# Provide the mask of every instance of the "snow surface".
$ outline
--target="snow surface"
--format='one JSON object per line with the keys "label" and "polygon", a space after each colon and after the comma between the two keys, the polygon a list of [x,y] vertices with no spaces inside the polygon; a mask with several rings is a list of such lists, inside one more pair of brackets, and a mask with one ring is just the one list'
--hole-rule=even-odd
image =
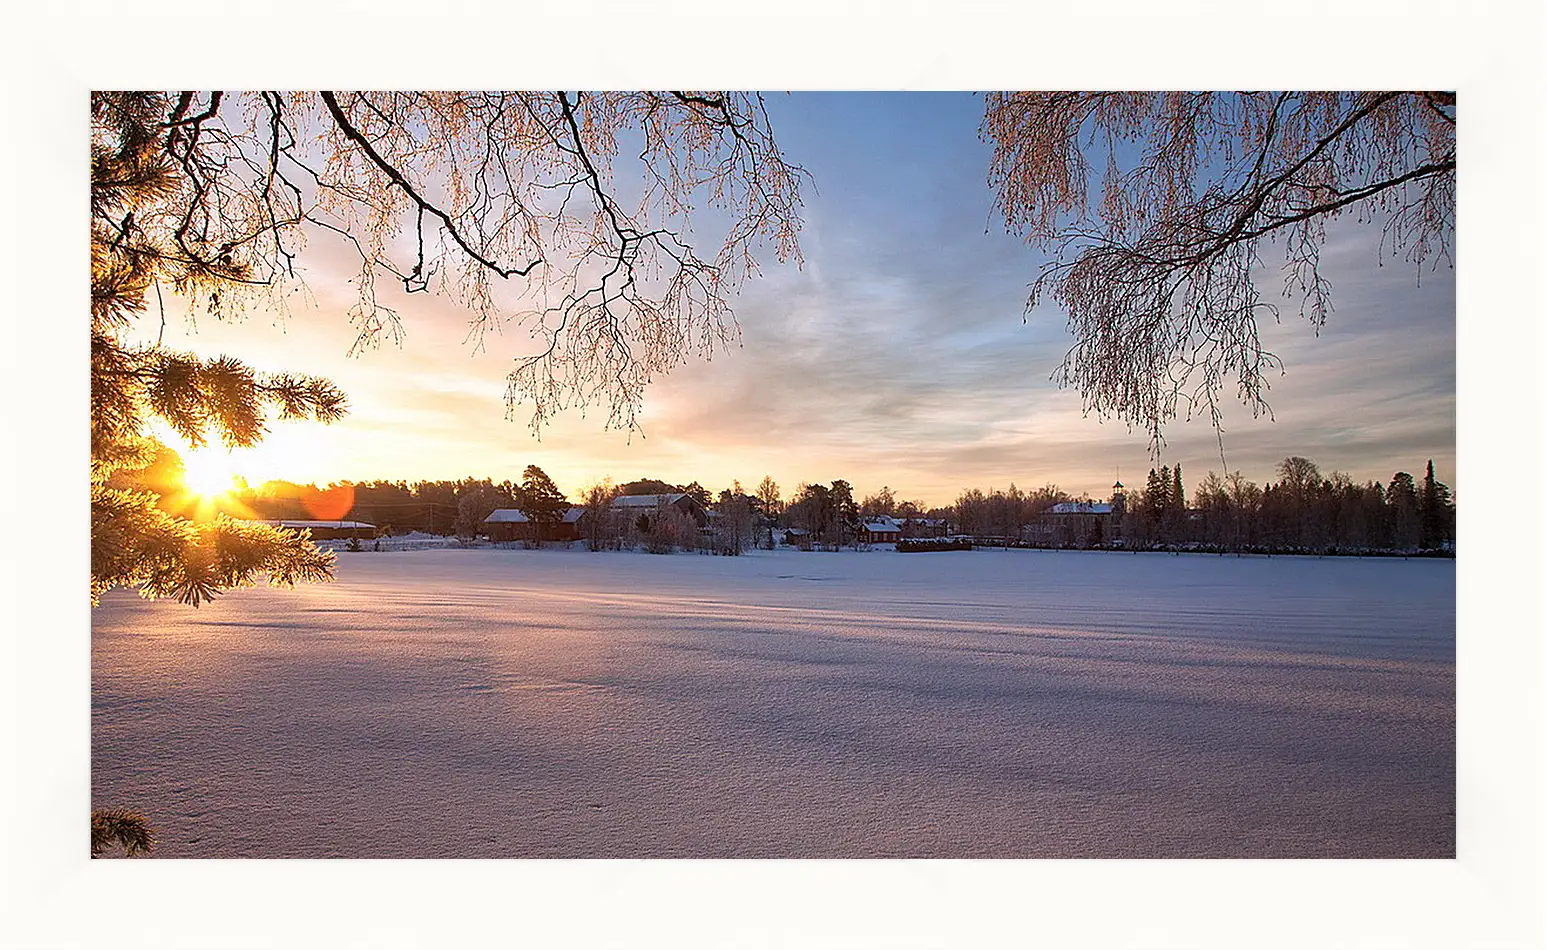
{"label": "snow surface", "polygon": [[154,820],[163,857],[1194,857],[1449,857],[1455,854],[1455,571],[1449,560],[1262,558],[1014,550],[929,553],[760,551],[738,558],[564,550],[451,549],[394,553],[341,553],[336,584],[231,592],[198,610],[115,591],[93,613],[92,805],[137,807]]}

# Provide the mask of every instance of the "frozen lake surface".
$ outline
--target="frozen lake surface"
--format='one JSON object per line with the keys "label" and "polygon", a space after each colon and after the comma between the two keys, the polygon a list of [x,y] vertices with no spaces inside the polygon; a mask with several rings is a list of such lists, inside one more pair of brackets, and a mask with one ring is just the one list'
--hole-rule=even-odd
{"label": "frozen lake surface", "polygon": [[231,592],[198,610],[115,591],[93,612],[92,805],[135,807],[153,819],[162,857],[1451,857],[1455,854],[1455,562],[1441,560],[1264,558],[1033,551],[757,553],[739,558],[587,552],[576,550],[457,550],[340,554],[335,584]]}

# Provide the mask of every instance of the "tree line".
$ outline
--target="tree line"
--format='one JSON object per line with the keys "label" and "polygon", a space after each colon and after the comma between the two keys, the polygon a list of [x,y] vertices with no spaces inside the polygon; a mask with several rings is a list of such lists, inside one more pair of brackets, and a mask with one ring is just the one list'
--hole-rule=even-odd
{"label": "tree line", "polygon": [[1053,484],[1027,493],[1012,484],[1007,491],[968,489],[959,494],[953,509],[955,531],[965,535],[1062,547],[1184,548],[1225,551],[1342,553],[1439,551],[1449,549],[1455,539],[1456,507],[1449,486],[1435,478],[1431,459],[1420,481],[1405,471],[1395,473],[1389,482],[1356,483],[1348,474],[1334,471],[1324,475],[1311,459],[1290,455],[1276,465],[1277,480],[1258,485],[1236,470],[1225,475],[1210,470],[1197,485],[1189,504],[1181,464],[1149,470],[1144,488],[1111,496],[1112,514],[1067,521],[1052,532],[1027,531],[1026,527],[1044,518],[1055,504],[1072,501],[1092,502],[1088,496],[1073,498]]}
{"label": "tree line", "polygon": [[[1027,530],[1061,502],[1093,502],[1087,494],[1076,497],[1052,483],[1027,491],[1012,482],[1007,489],[965,488],[948,507],[926,507],[922,501],[901,499],[888,485],[862,497],[848,480],[801,482],[787,502],[773,478],[765,476],[754,492],[745,492],[739,480],[715,494],[695,480],[684,485],[649,477],[616,484],[608,478],[582,488],[573,502],[538,465],[527,465],[519,480],[468,477],[454,480],[343,480],[323,487],[280,480],[239,488],[213,503],[216,510],[238,517],[268,520],[356,520],[374,525],[382,534],[422,533],[470,538],[482,533],[484,520],[498,508],[518,508],[536,522],[557,523],[572,505],[586,509],[584,540],[594,550],[636,547],[659,551],[697,549],[739,554],[755,545],[772,546],[774,528],[799,528],[813,545],[829,547],[855,543],[861,523],[879,516],[945,519],[953,533],[995,541],[1073,547],[1169,548],[1182,546],[1214,550],[1347,552],[1443,550],[1455,539],[1455,505],[1450,487],[1436,478],[1430,460],[1421,479],[1399,471],[1387,482],[1356,482],[1344,472],[1322,473],[1315,461],[1290,455],[1276,465],[1277,480],[1258,485],[1239,472],[1208,472],[1188,496],[1181,464],[1149,470],[1144,486],[1110,498],[1115,510],[1098,526],[1064,527],[1056,534]],[[167,512],[183,515],[193,502],[180,490],[181,462],[174,451],[161,446],[147,467],[120,475],[115,486],[154,492]],[[708,525],[685,524],[671,511],[612,511],[619,495],[663,495],[683,493],[712,515]]]}
{"label": "tree line", "polygon": [[1236,471],[1223,476],[1211,470],[1197,486],[1191,507],[1182,505],[1180,466],[1168,473],[1163,467],[1124,517],[1124,529],[1136,543],[1205,545],[1217,549],[1345,553],[1372,551],[1435,551],[1448,548],[1455,540],[1456,506],[1449,486],[1435,478],[1431,459],[1420,482],[1406,471],[1396,472],[1386,484],[1371,480],[1360,485],[1344,472],[1322,473],[1313,461],[1291,455],[1276,465],[1278,480],[1259,487]]}
{"label": "tree line", "polygon": [[[412,532],[469,537],[482,533],[484,520],[498,508],[518,508],[537,522],[558,522],[572,505],[586,510],[584,541],[594,550],[640,547],[658,552],[696,549],[738,554],[756,545],[772,546],[774,528],[799,528],[813,545],[832,547],[856,542],[859,525],[878,516],[944,519],[953,533],[1008,543],[1048,543],[1062,547],[1109,546],[1279,552],[1437,551],[1455,540],[1455,503],[1449,486],[1435,478],[1430,460],[1421,479],[1399,471],[1387,482],[1356,482],[1344,472],[1323,473],[1314,461],[1290,455],[1275,466],[1277,480],[1258,485],[1237,470],[1223,475],[1211,470],[1195,485],[1189,502],[1181,464],[1149,470],[1144,486],[1110,498],[1114,509],[1101,526],[1049,536],[1028,530],[1060,502],[1093,502],[1089,495],[1075,496],[1051,483],[1033,490],[965,488],[948,507],[927,507],[922,501],[901,499],[888,485],[860,497],[849,480],[801,482],[786,502],[777,483],[766,475],[755,491],[745,492],[739,480],[715,494],[695,480],[684,485],[647,477],[615,485],[609,478],[583,487],[573,502],[538,465],[528,465],[519,481],[484,478],[409,481],[373,480],[334,482],[322,488],[279,480],[234,491],[229,505],[251,517],[273,520],[326,518],[364,521],[391,535]],[[672,509],[613,511],[613,499],[623,495],[666,495],[684,493],[713,515],[704,530]],[[162,465],[163,480],[176,470]]]}

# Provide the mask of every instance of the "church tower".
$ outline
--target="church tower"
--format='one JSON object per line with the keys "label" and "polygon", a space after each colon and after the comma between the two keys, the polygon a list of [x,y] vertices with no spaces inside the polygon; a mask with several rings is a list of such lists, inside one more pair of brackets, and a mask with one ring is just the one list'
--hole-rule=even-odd
{"label": "church tower", "polygon": [[1115,480],[1112,490],[1111,503],[1111,510],[1107,535],[1111,540],[1121,543],[1123,536],[1123,524],[1126,512],[1126,493],[1119,476]]}

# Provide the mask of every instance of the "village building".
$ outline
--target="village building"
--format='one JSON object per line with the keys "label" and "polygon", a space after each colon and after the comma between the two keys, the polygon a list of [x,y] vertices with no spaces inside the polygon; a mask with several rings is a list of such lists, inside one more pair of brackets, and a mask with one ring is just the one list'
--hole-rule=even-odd
{"label": "village building", "polygon": [[810,545],[810,533],[808,529],[797,527],[790,527],[783,530],[783,543],[787,545],[806,547]]}
{"label": "village building", "polygon": [[949,523],[945,518],[908,517],[899,521],[903,539],[942,538],[949,534]]}
{"label": "village building", "polygon": [[1086,500],[1064,502],[1053,505],[1033,522],[1022,527],[1022,540],[1055,546],[1087,547],[1107,543],[1122,537],[1122,522],[1126,509],[1126,497],[1122,483],[1118,481],[1114,484],[1111,502],[1097,502]]}
{"label": "village building", "polygon": [[335,540],[358,539],[368,540],[377,537],[376,525],[358,521],[295,520],[291,519],[282,520],[263,520],[258,522],[272,526],[295,530],[310,530],[312,540]]}
{"label": "village building", "polygon": [[1111,537],[1113,506],[1109,503],[1085,501],[1072,501],[1053,505],[1033,522],[1023,527],[1022,534],[1023,540],[1056,546],[1086,546],[1103,543]]}
{"label": "village building", "polygon": [[498,542],[519,541],[544,541],[567,542],[576,540],[579,536],[579,526],[586,509],[572,506],[564,512],[560,520],[545,525],[530,518],[520,509],[508,508],[496,509],[483,522],[484,531],[489,540]]}
{"label": "village building", "polygon": [[691,518],[699,528],[705,527],[709,519],[705,509],[691,494],[679,493],[639,495],[620,495],[613,499],[610,506],[612,510],[626,512],[636,516],[653,517],[657,510],[664,507],[675,509]]}
{"label": "village building", "polygon": [[859,522],[857,530],[857,540],[861,543],[894,543],[902,538],[902,527],[892,518],[884,515]]}

